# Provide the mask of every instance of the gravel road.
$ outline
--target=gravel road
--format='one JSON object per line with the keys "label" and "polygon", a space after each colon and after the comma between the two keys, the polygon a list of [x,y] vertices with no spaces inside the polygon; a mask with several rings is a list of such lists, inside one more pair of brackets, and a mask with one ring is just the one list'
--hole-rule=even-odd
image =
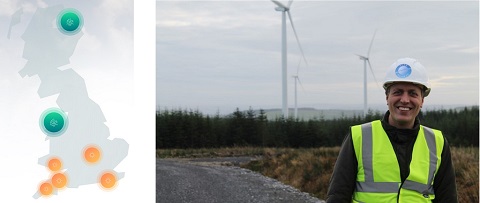
{"label": "gravel road", "polygon": [[324,203],[322,201],[298,190],[290,186],[285,185],[277,181],[246,169],[240,168],[232,164],[232,160],[219,158],[209,159],[201,159],[192,160],[182,159],[156,159],[156,203],[249,203],[272,202],[279,203],[283,202],[287,203]]}

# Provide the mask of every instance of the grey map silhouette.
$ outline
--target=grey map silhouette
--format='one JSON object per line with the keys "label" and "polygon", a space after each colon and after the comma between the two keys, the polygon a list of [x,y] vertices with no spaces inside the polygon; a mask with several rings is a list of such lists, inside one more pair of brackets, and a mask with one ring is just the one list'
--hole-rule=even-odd
{"label": "grey map silhouette", "polygon": [[[54,137],[46,136],[46,141],[49,141],[49,153],[39,158],[37,163],[46,167],[49,159],[57,156],[62,162],[62,169],[67,178],[67,188],[77,188],[82,185],[99,184],[99,176],[106,171],[111,171],[115,173],[118,180],[124,177],[124,172],[114,172],[114,168],[127,156],[129,145],[124,139],[116,138],[112,140],[108,139],[110,135],[109,128],[105,125],[106,119],[99,105],[89,98],[84,79],[72,69],[58,69],[70,63],[69,59],[73,54],[78,41],[83,35],[82,31],[72,35],[64,34],[52,26],[60,12],[65,8],[61,4],[44,8],[38,8],[34,14],[22,37],[25,42],[23,56],[28,61],[19,73],[22,77],[38,75],[41,81],[37,94],[42,98],[58,95],[56,102],[59,108],[67,114],[69,125],[65,132],[59,136]],[[84,149],[89,146],[97,146],[102,154],[99,161],[95,163],[88,163],[83,157]],[[38,190],[32,197],[37,198],[42,196]],[[52,194],[58,194],[55,189]],[[49,178],[47,174],[45,179]]]}

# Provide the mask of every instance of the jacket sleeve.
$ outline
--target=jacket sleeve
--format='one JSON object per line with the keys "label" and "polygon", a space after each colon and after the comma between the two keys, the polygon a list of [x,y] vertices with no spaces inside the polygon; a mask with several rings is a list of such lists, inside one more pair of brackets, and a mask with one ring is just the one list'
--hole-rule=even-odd
{"label": "jacket sleeve", "polygon": [[331,177],[327,195],[326,203],[348,203],[352,202],[352,197],[354,190],[356,182],[358,162],[357,161],[354,150],[351,135],[347,135],[344,140],[339,154],[335,164],[333,173]]}
{"label": "jacket sleeve", "polygon": [[457,194],[455,175],[454,168],[452,162],[450,149],[446,139],[444,137],[444,146],[441,157],[441,163],[439,167],[438,171],[434,179],[434,186],[433,184],[435,195],[435,199],[431,202],[436,203],[458,203]]}

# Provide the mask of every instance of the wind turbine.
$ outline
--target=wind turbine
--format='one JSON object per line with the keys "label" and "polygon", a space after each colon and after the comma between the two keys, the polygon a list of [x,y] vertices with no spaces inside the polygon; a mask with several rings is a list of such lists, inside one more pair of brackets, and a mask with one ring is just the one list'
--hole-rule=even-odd
{"label": "wind turbine", "polygon": [[290,22],[296,38],[296,40],[306,64],[307,62],[303,53],[303,50],[300,44],[294,25],[289,10],[293,0],[289,0],[288,6],[283,5],[283,4],[275,0],[271,0],[271,1],[279,7],[274,8],[277,11],[281,11],[282,13],[282,110],[284,118],[288,118],[288,112],[287,89],[287,61],[286,28],[286,13],[288,13],[289,20]]}
{"label": "wind turbine", "polygon": [[367,69],[366,71],[367,64],[368,62],[369,67],[377,85],[378,87],[378,83],[373,72],[373,70],[370,63],[369,56],[373,42],[376,33],[376,29],[375,31],[371,41],[367,54],[367,56],[363,56],[358,54],[355,55],[359,56],[360,60],[363,60],[364,62],[364,111],[363,116],[366,117],[367,111]]}
{"label": "wind turbine", "polygon": [[297,82],[299,83],[302,88],[303,89],[304,89],[302,84],[301,84],[300,80],[298,76],[300,64],[301,61],[301,59],[297,68],[297,74],[292,76],[294,78],[295,82],[295,104],[294,119],[297,119],[298,115],[297,104]]}

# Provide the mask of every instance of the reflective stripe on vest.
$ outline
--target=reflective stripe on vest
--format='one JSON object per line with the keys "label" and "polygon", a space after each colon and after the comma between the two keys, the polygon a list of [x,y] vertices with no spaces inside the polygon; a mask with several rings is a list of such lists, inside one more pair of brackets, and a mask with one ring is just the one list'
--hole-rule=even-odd
{"label": "reflective stripe on vest", "polygon": [[[383,129],[380,121],[375,121],[352,127],[352,138],[359,167],[355,192],[368,194],[389,193],[393,196],[384,195],[382,197],[390,200],[397,199],[398,193],[402,194],[403,189],[416,191],[419,194],[432,199],[434,194],[432,183],[436,172],[440,163],[441,150],[443,149],[443,137],[440,131],[421,126],[419,133],[415,142],[412,154],[412,160],[410,164],[410,174],[402,185],[400,182],[400,172],[397,160],[392,146],[388,137]],[[428,154],[428,160],[425,160],[425,154]],[[378,167],[376,172],[374,166]],[[437,148],[441,149],[438,152]],[[388,170],[382,172],[381,170]]]}
{"label": "reflective stripe on vest", "polygon": [[[433,187],[432,183],[437,169],[437,160],[438,162],[437,153],[436,142],[434,133],[432,129],[423,126],[424,133],[426,142],[428,146],[429,152],[429,159],[430,161],[428,175],[427,184],[424,184],[410,180],[407,179],[404,183],[402,187],[406,189],[408,189],[416,191],[424,195],[432,195],[434,194]],[[413,153],[412,156],[413,158]]]}

